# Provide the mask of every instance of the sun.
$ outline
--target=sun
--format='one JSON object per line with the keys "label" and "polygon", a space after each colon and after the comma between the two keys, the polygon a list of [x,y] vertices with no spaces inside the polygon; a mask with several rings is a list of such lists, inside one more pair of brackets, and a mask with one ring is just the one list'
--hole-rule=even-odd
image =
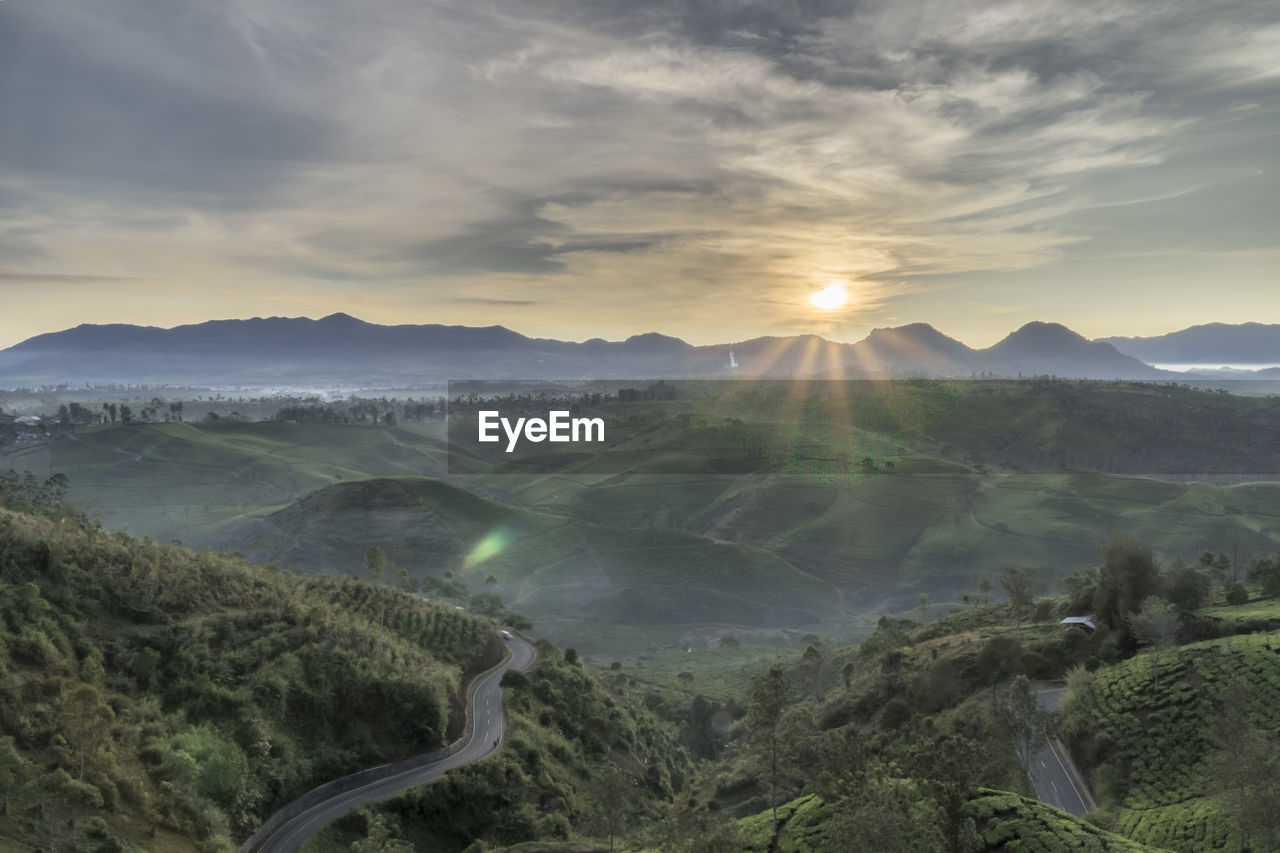
{"label": "sun", "polygon": [[848,299],[848,295],[845,285],[837,282],[820,291],[811,294],[810,301],[816,308],[826,311],[833,311],[845,305]]}

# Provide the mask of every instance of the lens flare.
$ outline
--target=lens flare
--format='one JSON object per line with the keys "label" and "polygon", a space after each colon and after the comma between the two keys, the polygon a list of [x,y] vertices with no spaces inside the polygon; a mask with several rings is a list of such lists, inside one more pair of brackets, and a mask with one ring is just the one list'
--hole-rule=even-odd
{"label": "lens flare", "polygon": [[512,525],[504,524],[492,530],[476,543],[467,555],[464,561],[463,568],[469,568],[484,562],[498,555],[510,545],[515,538],[516,532]]}

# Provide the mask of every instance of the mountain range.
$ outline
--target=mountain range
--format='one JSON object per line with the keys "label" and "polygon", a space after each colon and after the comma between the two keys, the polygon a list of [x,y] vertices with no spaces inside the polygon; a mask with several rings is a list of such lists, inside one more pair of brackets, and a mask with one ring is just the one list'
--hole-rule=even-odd
{"label": "mountain range", "polygon": [[1246,365],[1280,365],[1280,324],[1251,323],[1236,325],[1214,323],[1194,326],[1177,332],[1155,337],[1111,337],[1102,339],[1122,352],[1148,363],[1211,365],[1227,364]]}
{"label": "mountain range", "polygon": [[856,344],[837,343],[812,335],[761,338],[699,347],[660,333],[638,334],[623,341],[588,340],[581,343],[528,337],[501,326],[377,325],[340,313],[319,319],[278,317],[212,321],[168,329],[124,324],[84,325],[31,338],[0,352],[0,387],[91,383],[213,386],[280,386],[301,383],[335,383],[368,386],[416,385],[454,379],[730,377],[878,378],[912,376],[1054,376],[1101,379],[1175,379],[1184,375],[1152,367],[1143,359],[1187,362],[1280,363],[1280,325],[1201,326],[1158,338],[1120,338],[1091,341],[1057,323],[1030,322],[989,348],[975,350],[923,323],[875,330]]}

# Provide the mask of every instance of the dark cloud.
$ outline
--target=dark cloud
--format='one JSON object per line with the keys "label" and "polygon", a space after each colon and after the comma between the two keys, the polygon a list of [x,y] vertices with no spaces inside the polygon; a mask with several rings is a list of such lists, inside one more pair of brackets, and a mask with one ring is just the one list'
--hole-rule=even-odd
{"label": "dark cloud", "polygon": [[59,283],[72,284],[77,284],[99,282],[131,282],[143,280],[138,277],[128,276],[111,276],[84,274],[57,274],[32,272],[17,270],[0,270],[0,281],[22,281],[55,284]]}
{"label": "dark cloud", "polygon": [[[84,191],[106,184],[115,198],[133,200],[181,193],[184,203],[234,202],[238,196],[254,197],[293,174],[293,165],[322,157],[332,144],[332,127],[316,116],[265,97],[274,88],[270,79],[255,80],[243,43],[215,15],[201,12],[198,4],[173,4],[124,0],[112,4],[115,18],[107,27],[85,5],[65,0],[0,4],[0,170],[74,183]],[[204,56],[207,78],[180,66],[178,56],[197,47]],[[228,68],[234,68],[243,76],[229,79]],[[138,49],[154,48],[152,57]]]}
{"label": "dark cloud", "polygon": [[624,190],[620,187],[565,192],[548,199],[528,199],[510,202],[511,209],[503,215],[470,225],[463,233],[420,242],[391,250],[383,256],[383,260],[411,263],[416,271],[439,275],[486,273],[549,274],[566,270],[565,255],[588,252],[625,253],[646,249],[656,244],[659,238],[648,236],[620,240],[617,235],[603,236],[575,233],[565,224],[546,218],[539,212],[548,203],[584,202],[602,197],[615,197]]}
{"label": "dark cloud", "polygon": [[741,47],[779,54],[803,36],[818,33],[824,19],[849,14],[861,5],[853,0],[667,0],[644,2],[577,0],[570,2],[544,0],[539,3],[521,3],[510,6],[514,14],[529,15],[532,8],[539,18],[579,26],[587,20],[593,29],[623,38],[664,34],[706,45]]}

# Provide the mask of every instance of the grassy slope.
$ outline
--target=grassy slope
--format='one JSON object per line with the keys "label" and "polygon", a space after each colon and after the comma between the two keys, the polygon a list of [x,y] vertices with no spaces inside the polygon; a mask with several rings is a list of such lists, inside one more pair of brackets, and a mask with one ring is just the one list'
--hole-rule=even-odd
{"label": "grassy slope", "polygon": [[[377,476],[416,475],[444,469],[444,445],[429,428],[414,425],[392,428],[330,424],[240,423],[215,425],[174,423],[89,427],[58,435],[49,449],[48,470],[69,473],[73,484],[69,499],[111,527],[122,526],[165,542],[177,538],[197,546],[214,543],[229,526],[288,504],[311,491],[331,483]],[[14,463],[23,468],[25,459]]]}
{"label": "grassy slope", "polygon": [[[319,498],[288,506],[318,487],[359,479],[444,472],[444,450],[437,428],[295,424],[159,425],[85,428],[54,442],[49,465],[72,475],[72,499],[89,501],[90,512],[154,537],[235,548],[266,559],[284,555],[301,568],[356,572],[364,548],[376,537],[400,544],[395,560],[428,571],[459,568],[474,545],[492,534],[504,596],[517,599],[560,637],[588,647],[637,650],[674,641],[662,624],[758,626],[788,620],[818,627],[836,617],[851,635],[872,615],[912,610],[923,591],[940,607],[955,606],[984,573],[994,576],[1007,565],[1035,565],[1050,579],[1096,562],[1099,548],[1113,532],[1128,531],[1190,561],[1203,550],[1226,551],[1235,540],[1252,553],[1268,553],[1280,539],[1280,486],[1266,483],[1234,486],[1182,485],[1075,469],[1028,471],[983,466],[1072,463],[1125,468],[1149,462],[1148,444],[1193,468],[1203,460],[1209,437],[1240,439],[1229,462],[1263,471],[1279,454],[1265,421],[1273,401],[1140,386],[904,383],[823,387],[785,386],[777,394],[746,386],[742,399],[613,405],[625,422],[611,451],[632,460],[619,474],[593,474],[572,470],[536,476],[475,475],[458,483],[535,514],[509,513],[524,526],[514,530],[470,524],[420,506],[408,510],[392,501],[363,516]],[[663,474],[661,460],[690,455],[695,446],[712,459],[742,451],[743,441],[763,451],[754,474]],[[763,607],[757,588],[768,582],[791,598]],[[868,476],[860,467],[862,453],[876,460],[876,472]],[[746,601],[727,586],[740,575]]]}
{"label": "grassy slope", "polygon": [[[8,801],[0,819],[0,836],[9,844],[69,844],[83,820],[100,816],[99,837],[116,835],[150,850],[228,849],[230,835],[244,835],[275,807],[331,776],[438,747],[461,725],[459,698],[461,674],[492,661],[500,645],[491,623],[393,591],[353,581],[292,576],[261,569],[212,552],[198,553],[0,510],[0,788]],[[386,630],[380,634],[378,621],[385,605]]]}
{"label": "grassy slope", "polygon": [[[351,571],[360,566],[364,549],[375,543],[413,574],[436,574],[449,570],[478,588],[491,575],[512,607],[553,633],[565,625],[598,626],[598,637],[617,626],[654,626],[668,628],[719,623],[757,626],[821,623],[838,615],[830,587],[758,547],[720,542],[668,529],[614,529],[559,516],[508,507],[434,479],[370,480],[330,487],[254,524],[249,535],[255,544],[247,549],[252,555],[315,571]],[[577,641],[565,626],[565,642]]]}

